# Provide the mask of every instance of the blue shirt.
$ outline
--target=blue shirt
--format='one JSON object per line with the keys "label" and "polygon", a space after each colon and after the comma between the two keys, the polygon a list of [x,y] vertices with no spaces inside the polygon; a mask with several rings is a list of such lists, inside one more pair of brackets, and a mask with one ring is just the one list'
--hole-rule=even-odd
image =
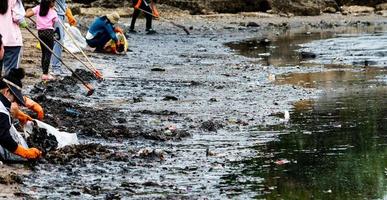
{"label": "blue shirt", "polygon": [[91,25],[88,31],[91,34],[95,37],[96,35],[101,34],[105,32],[107,32],[110,36],[115,42],[118,40],[114,31],[114,29],[113,24],[105,17],[107,16],[101,16],[103,17],[98,17]]}

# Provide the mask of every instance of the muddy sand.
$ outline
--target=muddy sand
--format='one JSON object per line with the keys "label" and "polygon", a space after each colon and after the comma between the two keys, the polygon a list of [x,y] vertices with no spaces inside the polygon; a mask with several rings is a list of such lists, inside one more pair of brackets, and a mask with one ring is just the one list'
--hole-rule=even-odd
{"label": "muddy sand", "polygon": [[[86,89],[71,77],[44,84],[40,82],[40,51],[35,48],[36,41],[27,31],[23,31],[24,43],[23,65],[29,74],[25,82],[25,91],[44,107],[46,114],[45,122],[57,127],[62,131],[77,132],[82,144],[76,147],[69,147],[56,151],[48,151],[44,159],[27,168],[20,165],[2,165],[1,174],[14,181],[1,183],[0,198],[56,198],[60,197],[107,198],[113,199],[128,196],[139,198],[159,197],[168,198],[196,198],[205,197],[207,189],[199,186],[203,184],[211,187],[217,183],[216,173],[206,176],[200,175],[209,172],[227,170],[227,160],[234,160],[248,152],[236,152],[232,147],[235,143],[248,146],[251,138],[240,135],[254,127],[281,123],[281,118],[276,115],[290,109],[293,102],[315,97],[322,91],[287,85],[275,85],[270,81],[270,76],[291,72],[325,70],[318,66],[307,68],[294,67],[264,66],[259,59],[246,57],[240,55],[223,44],[252,38],[269,39],[291,32],[310,32],[381,24],[386,26],[385,18],[377,15],[359,16],[345,16],[334,14],[311,17],[293,17],[289,18],[261,13],[202,15],[192,16],[180,11],[172,10],[165,17],[187,27],[191,34],[187,35],[180,29],[167,22],[154,21],[154,27],[159,33],[155,35],[146,35],[144,31],[145,21],[139,18],[137,25],[138,34],[128,34],[130,51],[125,55],[100,54],[89,51],[87,53],[105,77],[104,81],[95,80],[91,75],[83,70],[76,71],[86,80],[92,83],[97,91],[90,97],[85,97]],[[115,179],[118,184],[108,187],[104,181],[96,180],[91,183],[82,179],[77,183],[76,173],[87,173],[97,176],[106,173],[108,177]],[[122,164],[121,168],[138,169],[142,176],[125,172],[122,179],[113,176],[105,163]],[[165,180],[176,174],[171,174],[165,178],[158,173],[167,174],[172,171],[178,171],[188,178],[174,183],[172,177],[169,181],[155,181],[143,174],[159,175],[161,180]],[[91,22],[92,16],[78,16],[81,31],[86,32],[86,25]],[[74,68],[85,69],[66,53],[64,61]],[[56,188],[49,183],[70,184],[65,179],[73,180],[71,188]],[[84,166],[104,166],[100,172],[90,172]],[[126,31],[131,18],[120,19],[120,24]],[[50,169],[57,180],[42,180]],[[180,187],[191,181],[197,181],[197,185],[184,190]],[[222,190],[210,191],[207,197],[213,197]],[[12,178],[15,171],[22,179]],[[68,177],[61,177],[64,168]],[[179,163],[185,158],[194,160]],[[190,197],[185,195],[192,191],[194,195]],[[162,191],[172,195],[163,196]],[[217,141],[222,143],[217,150]]]}

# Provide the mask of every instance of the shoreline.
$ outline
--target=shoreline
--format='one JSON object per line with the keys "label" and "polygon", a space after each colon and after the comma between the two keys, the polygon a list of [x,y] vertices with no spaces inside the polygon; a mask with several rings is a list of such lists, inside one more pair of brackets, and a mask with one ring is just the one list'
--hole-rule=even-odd
{"label": "shoreline", "polygon": [[[386,24],[385,18],[377,15],[363,16],[359,17],[336,15],[337,14],[312,17],[293,17],[289,18],[279,17],[257,18],[262,14],[245,13],[247,14],[224,14],[204,16],[189,16],[185,18],[176,19],[176,22],[182,23],[188,27],[193,27],[191,35],[206,35],[210,37],[216,37],[220,34],[228,35],[238,40],[245,36],[264,37],[271,35],[275,36],[276,30],[310,30],[310,31],[323,29],[332,25],[334,28],[338,23],[338,27],[354,27],[358,22],[367,24],[368,22]],[[31,86],[39,82],[40,69],[37,67],[40,61],[40,51],[35,48],[36,42],[29,33],[23,29],[24,51],[22,63],[22,67],[26,67],[26,72],[29,74],[23,84]],[[167,23],[163,23],[154,21],[154,28],[161,34],[176,34],[178,37],[185,38],[184,32],[178,29],[174,29],[174,27]],[[14,187],[21,185],[0,185],[4,190],[0,194],[0,198],[3,194],[8,198],[19,198],[13,194],[21,191]],[[17,170],[18,173],[24,174],[25,171],[19,172],[20,169],[3,165],[3,169],[2,174]],[[250,22],[255,22],[260,26],[255,28],[249,27],[241,23],[247,23]],[[131,46],[133,38],[129,37],[129,49],[134,48],[141,48],[141,46]],[[137,23],[139,30],[144,24],[144,19],[140,19]],[[65,53],[65,62],[71,62],[71,57]],[[121,21],[125,21],[125,25],[131,20],[126,18]],[[316,95],[316,89],[310,96]],[[94,56],[99,56],[98,54],[90,53]],[[142,37],[148,37],[145,35],[139,35]],[[90,18],[83,21],[90,21]],[[103,57],[102,53],[100,56]]]}

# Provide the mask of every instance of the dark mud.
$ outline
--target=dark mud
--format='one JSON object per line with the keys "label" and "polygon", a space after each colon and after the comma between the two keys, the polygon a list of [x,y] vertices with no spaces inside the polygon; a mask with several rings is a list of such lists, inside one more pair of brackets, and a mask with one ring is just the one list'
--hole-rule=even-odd
{"label": "dark mud", "polygon": [[50,135],[48,134],[46,129],[40,128],[36,126],[34,126],[32,132],[26,141],[29,147],[33,147],[37,148],[42,151],[44,155],[48,152],[54,150],[58,147],[58,142],[55,137],[56,136]]}
{"label": "dark mud", "polygon": [[5,176],[0,176],[0,184],[10,185],[11,184],[22,184],[23,182],[22,177],[19,175],[15,173],[11,172],[10,174],[6,174]]}
{"label": "dark mud", "polygon": [[[117,198],[128,199],[196,199],[254,198],[256,191],[243,193],[245,188],[229,184],[221,185],[221,177],[233,177],[243,165],[235,167],[234,163],[256,155],[271,156],[263,151],[257,151],[254,146],[277,140],[281,132],[274,130],[262,131],[258,126],[264,127],[270,124],[280,124],[287,125],[282,116],[268,116],[272,113],[283,113],[291,108],[291,102],[312,97],[318,94],[315,89],[296,86],[274,84],[270,77],[284,73],[292,72],[325,70],[317,64],[310,68],[302,68],[291,64],[287,67],[278,67],[272,64],[263,67],[259,58],[241,56],[222,44],[254,38],[265,38],[257,31],[268,27],[264,24],[259,27],[242,27],[237,23],[228,23],[232,29],[222,27],[227,23],[219,25],[193,24],[195,34],[186,36],[166,25],[160,27],[159,34],[151,36],[142,34],[130,35],[132,52],[120,57],[109,55],[91,54],[98,66],[111,66],[100,69],[106,78],[103,82],[93,82],[97,89],[93,96],[85,98],[79,88],[68,88],[68,98],[55,93],[38,94],[34,99],[44,105],[47,111],[47,122],[66,131],[79,133],[82,144],[50,152],[47,157],[47,162],[35,166],[36,173],[28,177],[24,190],[28,194],[36,198],[68,198],[91,199]],[[292,24],[287,24],[285,29],[282,23],[270,27],[286,31]],[[259,176],[239,181],[250,182],[260,182]],[[157,67],[166,71],[151,71]],[[228,191],[238,191],[237,195]]]}

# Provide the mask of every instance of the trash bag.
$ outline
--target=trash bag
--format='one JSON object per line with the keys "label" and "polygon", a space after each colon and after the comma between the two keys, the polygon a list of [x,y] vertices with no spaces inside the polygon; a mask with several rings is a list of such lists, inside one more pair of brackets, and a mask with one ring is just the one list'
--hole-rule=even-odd
{"label": "trash bag", "polygon": [[[63,43],[66,48],[71,52],[74,53],[81,52],[81,51],[74,43],[75,41],[81,49],[85,49],[87,45],[86,40],[82,35],[79,29],[66,23],[65,22],[65,26],[66,30],[71,33],[72,39],[65,31]],[[74,38],[74,42],[73,40]]]}
{"label": "trash bag", "polygon": [[[74,145],[79,144],[79,142],[76,134],[64,132],[59,131],[59,130],[54,127],[50,125],[35,119],[34,121],[36,122],[38,127],[41,128],[46,129],[48,134],[55,136],[56,139],[58,143],[58,148],[62,148],[68,145]],[[32,134],[33,126],[34,125],[33,122],[29,122],[25,125],[24,130],[25,136],[28,137]]]}

